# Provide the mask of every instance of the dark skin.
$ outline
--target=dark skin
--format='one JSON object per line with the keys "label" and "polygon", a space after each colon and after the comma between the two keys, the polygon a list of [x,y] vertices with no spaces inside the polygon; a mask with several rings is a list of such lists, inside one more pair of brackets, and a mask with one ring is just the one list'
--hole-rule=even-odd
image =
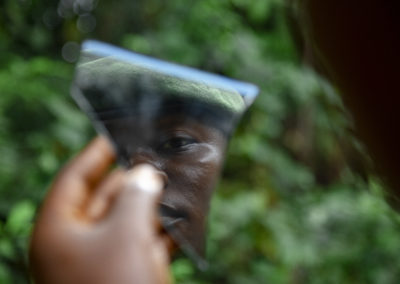
{"label": "dark skin", "polygon": [[168,115],[150,122],[146,120],[142,122],[135,117],[130,117],[104,122],[104,124],[123,156],[129,157],[129,163],[133,168],[136,164],[147,163],[152,165],[165,177],[166,183],[161,202],[161,218],[163,223],[172,226],[200,255],[204,255],[204,249],[206,230],[206,223],[210,201],[223,161],[227,139],[219,130],[189,117],[182,115]]}

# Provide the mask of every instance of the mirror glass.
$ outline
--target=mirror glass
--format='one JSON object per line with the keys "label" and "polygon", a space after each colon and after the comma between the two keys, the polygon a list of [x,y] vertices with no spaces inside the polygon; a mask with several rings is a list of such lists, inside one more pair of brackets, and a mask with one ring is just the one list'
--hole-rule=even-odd
{"label": "mirror glass", "polygon": [[203,263],[206,223],[210,200],[222,166],[227,143],[240,117],[254,100],[259,90],[254,85],[148,57],[96,41],[87,41],[82,44],[80,59],[77,65],[71,93],[80,107],[90,118],[98,132],[108,137],[115,148],[119,163],[122,167],[129,168],[141,163],[149,163],[159,170],[166,180],[166,184],[160,207],[160,215],[163,226],[184,251],[201,267]]}

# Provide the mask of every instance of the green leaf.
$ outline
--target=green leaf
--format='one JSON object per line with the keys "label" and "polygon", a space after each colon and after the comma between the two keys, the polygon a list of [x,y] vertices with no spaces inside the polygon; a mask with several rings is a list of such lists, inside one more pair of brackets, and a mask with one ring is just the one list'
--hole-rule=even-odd
{"label": "green leaf", "polygon": [[16,236],[21,235],[25,236],[29,234],[31,226],[31,222],[34,216],[35,212],[35,206],[32,202],[28,200],[24,200],[17,203],[11,210],[8,217],[7,221],[5,225],[5,230],[9,233]]}

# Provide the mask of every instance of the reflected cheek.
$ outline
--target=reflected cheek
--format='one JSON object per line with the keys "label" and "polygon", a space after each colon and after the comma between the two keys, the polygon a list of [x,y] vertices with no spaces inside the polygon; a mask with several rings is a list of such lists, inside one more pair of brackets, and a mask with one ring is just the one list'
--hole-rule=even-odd
{"label": "reflected cheek", "polygon": [[213,165],[217,166],[221,164],[223,153],[218,147],[210,145],[203,145],[199,157],[198,162],[205,165],[210,164],[208,165]]}
{"label": "reflected cheek", "polygon": [[210,199],[217,179],[223,158],[223,151],[218,147],[208,144],[200,144],[186,154],[167,161],[166,171],[170,181],[167,187],[163,198],[166,203],[169,203],[185,212],[185,221],[175,225],[193,247],[201,254],[204,249],[204,245],[205,231]]}
{"label": "reflected cheek", "polygon": [[174,180],[175,185],[179,186],[181,192],[185,192],[187,194],[193,193],[199,191],[203,191],[210,192],[218,176],[223,158],[223,152],[218,148],[212,145],[206,144],[200,144],[194,153],[189,156],[172,161],[169,164],[169,174],[171,177],[171,181]]}

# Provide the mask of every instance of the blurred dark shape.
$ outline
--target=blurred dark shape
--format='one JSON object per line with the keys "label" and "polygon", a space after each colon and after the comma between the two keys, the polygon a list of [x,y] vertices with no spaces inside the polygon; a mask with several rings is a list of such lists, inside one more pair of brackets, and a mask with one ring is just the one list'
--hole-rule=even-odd
{"label": "blurred dark shape", "polygon": [[365,1],[361,4],[355,1],[289,1],[293,9],[295,33],[299,48],[304,55],[305,60],[313,66],[318,71],[338,86],[345,104],[350,110],[355,123],[358,134],[366,145],[374,161],[374,166],[388,186],[387,199],[396,209],[400,210],[400,179],[398,179],[400,154],[400,136],[397,130],[398,112],[400,100],[397,95],[399,86],[398,82],[400,61],[398,54],[400,47],[400,35],[397,17],[394,12],[400,9],[399,1],[387,1],[383,2],[372,0]]}

